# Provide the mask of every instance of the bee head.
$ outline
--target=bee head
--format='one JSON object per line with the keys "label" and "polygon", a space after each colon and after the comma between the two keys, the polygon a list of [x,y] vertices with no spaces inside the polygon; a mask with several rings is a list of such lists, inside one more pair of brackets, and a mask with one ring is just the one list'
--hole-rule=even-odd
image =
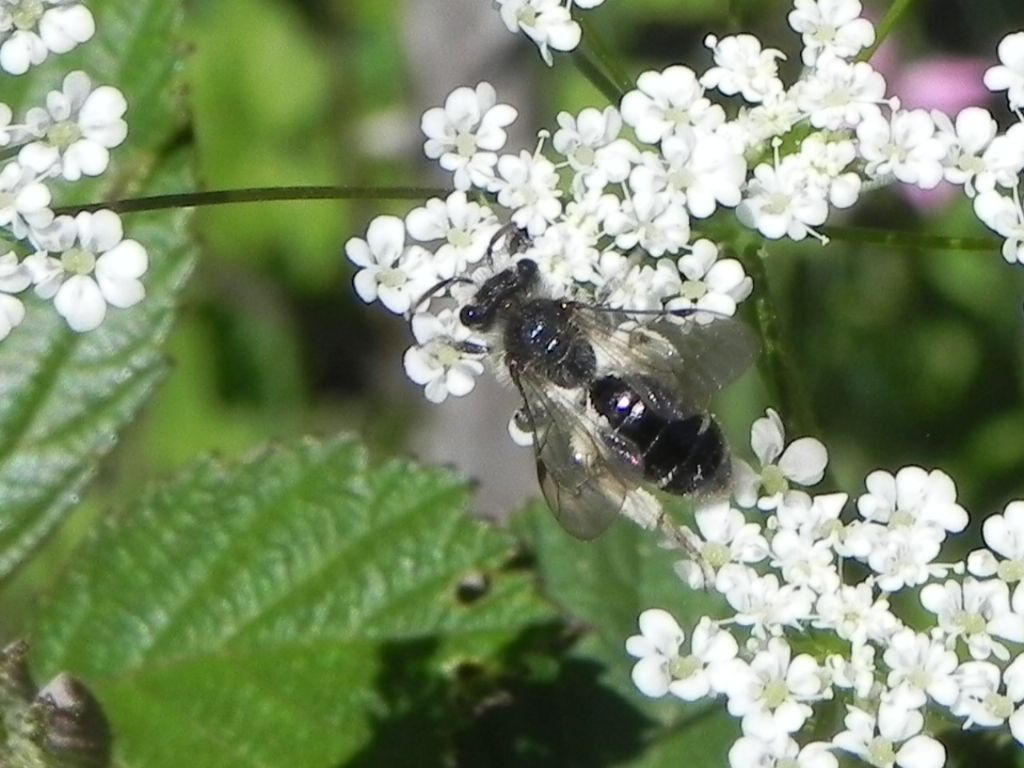
{"label": "bee head", "polygon": [[476,330],[489,330],[495,321],[499,312],[518,296],[527,291],[535,284],[538,272],[537,263],[530,259],[521,259],[515,265],[498,273],[487,280],[476,293],[472,302],[461,308],[459,316],[461,323],[468,328]]}

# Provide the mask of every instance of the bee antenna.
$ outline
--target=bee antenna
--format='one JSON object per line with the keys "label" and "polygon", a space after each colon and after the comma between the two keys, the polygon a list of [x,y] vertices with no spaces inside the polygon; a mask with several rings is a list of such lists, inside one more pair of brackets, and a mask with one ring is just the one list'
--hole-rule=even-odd
{"label": "bee antenna", "polygon": [[407,319],[411,319],[414,314],[427,302],[439,292],[453,284],[460,283],[474,284],[472,279],[462,276],[456,276],[441,280],[419,297],[417,301],[413,303],[407,315]]}

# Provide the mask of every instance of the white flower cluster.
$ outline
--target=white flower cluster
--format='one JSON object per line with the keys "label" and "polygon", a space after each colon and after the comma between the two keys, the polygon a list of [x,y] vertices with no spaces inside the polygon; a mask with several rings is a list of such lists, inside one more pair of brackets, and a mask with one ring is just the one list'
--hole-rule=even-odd
{"label": "white flower cluster", "polygon": [[[1006,258],[1024,260],[1024,216],[1017,187],[1024,164],[1024,123],[1001,133],[988,111],[970,107],[952,120],[939,113],[904,109],[886,95],[885,79],[867,63],[852,59],[875,39],[858,0],[797,0],[788,22],[802,36],[805,70],[789,87],[777,75],[781,53],[748,34],[706,39],[714,63],[702,74],[680,64],[642,74],[617,107],[558,114],[555,132],[542,131],[535,151],[503,152],[516,109],[500,102],[490,84],[458,88],[421,118],[425,155],[451,174],[456,191],[444,199],[433,199],[404,218],[381,216],[370,224],[366,237],[350,239],[345,251],[357,268],[356,291],[364,301],[379,300],[391,312],[419,314],[412,326],[418,343],[404,356],[407,373],[436,402],[471,391],[482,368],[480,346],[460,324],[450,304],[466,300],[465,282],[479,284],[502,266],[489,246],[505,220],[529,236],[524,255],[538,264],[550,295],[635,310],[697,308],[731,316],[753,288],[739,261],[719,256],[724,249],[701,228],[711,216],[731,215],[766,238],[824,238],[817,230],[832,209],[853,206],[863,189],[897,181],[929,189],[944,178],[962,185],[982,219],[1006,238]],[[1007,90],[1014,105],[1024,98],[1024,32],[1006,37],[999,49],[1004,64],[988,71],[989,87]],[[561,0],[514,0],[502,3],[502,14],[517,12],[532,20],[569,11]],[[746,102],[730,110],[708,98],[711,90]],[[457,279],[428,297],[441,280]]]}
{"label": "white flower cluster", "polygon": [[494,0],[503,22],[511,33],[521,31],[536,44],[543,59],[549,66],[553,64],[552,50],[563,52],[571,51],[579,45],[582,35],[580,25],[572,18],[571,11],[574,6],[580,9],[592,9],[602,4],[605,0]]}
{"label": "white flower cluster", "polygon": [[88,8],[77,0],[0,0],[0,66],[5,72],[16,75],[24,74],[30,67],[42,64],[50,53],[61,54],[69,52],[92,37],[95,31],[94,19]]}
{"label": "white flower cluster", "polygon": [[[25,309],[17,295],[31,287],[40,298],[52,299],[56,310],[74,331],[87,332],[101,325],[109,306],[124,308],[137,304],[145,296],[141,279],[148,267],[148,255],[141,243],[125,238],[119,215],[108,210],[72,215],[54,215],[52,185],[101,175],[109,165],[111,149],[121,144],[128,133],[124,117],[128,105],[120,90],[110,86],[94,87],[86,73],[76,70],[65,77],[61,89],[48,92],[43,106],[32,107],[17,121],[11,108],[0,102],[0,143],[8,159],[0,168],[0,227],[5,231],[10,249],[0,257],[0,341],[24,319]],[[83,5],[62,0],[0,0],[0,64],[7,72],[21,72],[45,58],[47,51],[61,53],[93,36],[92,16]]]}
{"label": "white flower cluster", "polygon": [[[627,639],[626,651],[638,659],[633,669],[634,684],[647,696],[674,695],[688,702],[720,697],[742,732],[728,754],[732,767],[790,765],[835,768],[837,749],[851,753],[870,765],[936,768],[945,764],[946,749],[925,727],[925,714],[940,709],[966,729],[1006,726],[1017,741],[1024,744],[1024,501],[1016,501],[984,522],[985,548],[971,553],[965,562],[937,563],[943,540],[967,527],[967,513],[957,503],[954,482],[941,471],[909,466],[894,473],[872,472],[855,504],[856,518],[843,522],[847,494],[811,494],[790,484],[811,485],[821,480],[828,458],[823,444],[809,437],[786,444],[780,420],[771,410],[752,427],[751,442],[762,468],[757,472],[741,463],[734,500],[707,506],[696,512],[700,564],[684,559],[677,570],[689,586],[713,590],[723,597],[730,615],[723,619],[699,618],[684,649],[686,634],[667,611],[652,608],[639,616],[640,634]],[[824,741],[797,742],[800,730],[823,707],[843,711],[845,728]],[[913,599],[931,619],[930,626],[908,626],[889,608],[897,594],[905,607]]]}

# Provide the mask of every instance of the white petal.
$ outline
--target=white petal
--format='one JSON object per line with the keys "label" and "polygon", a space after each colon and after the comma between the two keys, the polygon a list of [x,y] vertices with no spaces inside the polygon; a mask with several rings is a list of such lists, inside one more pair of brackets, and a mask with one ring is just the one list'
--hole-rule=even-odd
{"label": "white petal", "polygon": [[134,278],[125,278],[113,276],[106,276],[96,273],[96,279],[104,298],[110,305],[120,308],[127,308],[138,304],[145,296],[145,289],[142,283]]}
{"label": "white petal", "polygon": [[670,677],[667,670],[667,661],[663,656],[654,655],[642,659],[634,665],[631,675],[634,684],[640,692],[649,697],[656,698],[664,696],[669,691]]}
{"label": "white petal", "polygon": [[366,239],[375,262],[384,266],[391,266],[401,255],[403,251],[405,238],[405,229],[404,222],[396,216],[384,215],[375,217],[368,226]]}
{"label": "white petal", "polygon": [[814,438],[807,437],[796,440],[787,447],[779,460],[779,468],[785,477],[801,485],[814,485],[822,479],[828,459],[826,448],[821,442]]}
{"label": "white petal", "polygon": [[944,746],[936,740],[927,736],[919,735],[911,738],[898,750],[896,757],[896,764],[905,768],[941,768],[945,765],[946,753]]}
{"label": "white petal", "polygon": [[124,278],[139,278],[148,270],[148,256],[144,247],[135,240],[123,240],[110,250],[99,257],[96,264],[96,273],[109,277]]}
{"label": "white petal", "polygon": [[90,276],[76,275],[66,281],[60,288],[54,298],[54,305],[57,310],[67,321],[72,330],[83,332],[95,329],[102,323],[106,313],[106,304],[98,285]]}
{"label": "white petal", "polygon": [[78,238],[83,247],[95,253],[102,253],[111,249],[123,239],[123,228],[120,217],[114,211],[104,209],[93,212],[83,212],[75,215],[75,221],[78,231]]}
{"label": "white petal", "polygon": [[784,442],[784,432],[781,421],[774,409],[767,409],[766,416],[755,421],[751,430],[751,446],[759,460],[764,464],[771,464],[782,450]]}
{"label": "white petal", "polygon": [[668,612],[661,609],[649,609],[642,612],[639,617],[638,622],[641,633],[652,640],[663,655],[672,655],[678,652],[678,648],[684,639],[684,633],[674,618]]}
{"label": "white petal", "polygon": [[15,297],[4,294],[0,294],[0,340],[6,338],[12,329],[18,325],[23,321],[25,313],[24,307],[21,301]]}

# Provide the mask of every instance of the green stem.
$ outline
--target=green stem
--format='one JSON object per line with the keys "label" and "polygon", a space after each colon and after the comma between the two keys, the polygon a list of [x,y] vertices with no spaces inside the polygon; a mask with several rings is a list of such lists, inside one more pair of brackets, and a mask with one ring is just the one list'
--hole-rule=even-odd
{"label": "green stem", "polygon": [[897,24],[910,8],[915,0],[894,0],[882,20],[877,26],[875,42],[858,56],[858,61],[869,61]]}
{"label": "green stem", "polygon": [[264,187],[168,194],[124,199],[83,205],[67,206],[53,209],[56,214],[74,214],[80,212],[108,209],[121,213],[161,210],[173,208],[198,207],[257,202],[284,201],[372,199],[383,200],[424,200],[431,196],[446,197],[452,190],[424,187],[356,187],[334,186],[295,186],[291,187]]}
{"label": "green stem", "polygon": [[833,240],[863,244],[874,244],[915,249],[968,251],[973,252],[991,252],[998,249],[998,243],[988,238],[955,237],[856,227],[828,226],[821,228],[822,234]]}
{"label": "green stem", "polygon": [[602,87],[602,92],[612,101],[617,103],[625,93],[633,88],[634,83],[620,64],[612,50],[595,30],[589,20],[585,18],[576,19],[580,25],[582,32],[581,48],[583,52],[599,69],[605,79],[611,84],[614,89],[615,97],[610,96]]}
{"label": "green stem", "polygon": [[817,434],[811,409],[802,388],[793,372],[794,368],[783,342],[780,321],[764,263],[765,253],[762,247],[752,246],[745,249],[743,262],[756,287],[753,301],[757,328],[763,347],[759,363],[759,368],[773,401],[785,420],[788,434],[812,435]]}

